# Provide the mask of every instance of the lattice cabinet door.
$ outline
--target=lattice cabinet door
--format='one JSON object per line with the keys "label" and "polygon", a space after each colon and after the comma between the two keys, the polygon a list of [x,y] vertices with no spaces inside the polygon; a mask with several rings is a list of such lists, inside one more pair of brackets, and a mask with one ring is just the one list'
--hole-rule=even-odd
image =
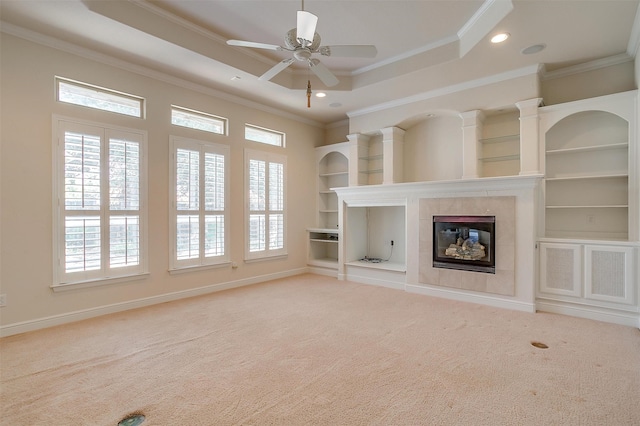
{"label": "lattice cabinet door", "polygon": [[541,273],[540,278],[540,292],[550,294],[578,297],[582,297],[582,254],[581,245],[577,244],[551,243],[540,243],[540,269]]}
{"label": "lattice cabinet door", "polygon": [[585,245],[585,298],[603,301],[630,304],[635,302],[633,259],[634,247],[625,247],[590,245]]}

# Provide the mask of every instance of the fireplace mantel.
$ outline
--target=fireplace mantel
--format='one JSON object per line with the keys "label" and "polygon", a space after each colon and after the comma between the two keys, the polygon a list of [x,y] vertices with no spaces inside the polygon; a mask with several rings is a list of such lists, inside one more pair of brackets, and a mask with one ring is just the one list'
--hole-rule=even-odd
{"label": "fireplace mantel", "polygon": [[[531,312],[535,311],[535,296],[537,217],[542,175],[515,176],[443,181],[417,182],[335,188],[339,202],[339,279],[392,287],[423,294],[454,299]],[[499,235],[497,248],[504,247],[496,253],[498,274],[487,281],[487,274],[465,271],[448,271],[444,273],[430,271],[425,264],[427,253],[430,266],[431,260],[432,231],[425,232],[425,221],[431,230],[433,214],[466,214],[483,215],[504,209],[497,216],[497,228],[506,227],[511,220],[510,241],[501,240]],[[359,267],[345,257],[347,252],[369,236],[363,229],[370,227],[346,219],[364,208],[388,208],[403,211],[397,222],[403,222],[403,230],[394,229],[384,241],[395,238],[403,245],[401,252],[404,258],[394,258],[395,264],[404,262],[406,268],[385,269],[381,268],[372,273],[370,268]],[[384,234],[386,225],[395,221],[387,219],[374,226],[377,234]],[[503,200],[512,199],[512,212],[505,213]],[[393,237],[399,232],[405,233],[400,237]],[[461,275],[454,277],[450,276],[450,272]],[[459,286],[452,281],[465,283]]]}

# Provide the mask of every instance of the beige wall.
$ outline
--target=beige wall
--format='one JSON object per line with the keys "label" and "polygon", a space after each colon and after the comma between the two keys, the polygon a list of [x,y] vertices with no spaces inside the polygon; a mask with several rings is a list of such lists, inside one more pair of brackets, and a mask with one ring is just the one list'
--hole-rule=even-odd
{"label": "beige wall", "polygon": [[633,90],[637,87],[634,81],[634,65],[633,61],[627,61],[622,63],[603,68],[600,68],[580,73],[573,73],[569,75],[555,78],[551,78],[543,80],[541,86],[541,92],[545,105],[550,105],[626,91]]}
{"label": "beige wall", "polygon": [[[7,306],[0,309],[0,326],[43,321],[43,325],[78,318],[72,314],[85,311],[84,316],[104,312],[100,308],[111,305],[127,307],[136,306],[131,301],[151,302],[172,293],[190,294],[190,290],[222,283],[258,281],[276,274],[298,271],[306,266],[306,227],[315,226],[315,162],[314,147],[324,143],[324,129],[218,98],[205,93],[168,83],[3,34],[2,38],[1,89],[1,212],[1,292],[7,295]],[[52,113],[148,131],[149,229],[150,277],[138,281],[55,293],[50,288],[52,281]],[[170,275],[168,271],[169,140],[171,134],[227,144],[231,147],[231,258],[240,265],[236,270],[229,267]],[[284,260],[243,263],[244,247],[243,150],[247,147],[285,152],[288,161],[288,186],[288,257]],[[59,103],[54,100],[54,79],[57,75],[145,97],[147,101],[147,118],[143,120]],[[229,137],[170,126],[170,104],[175,104],[227,117],[230,124]],[[284,150],[244,141],[243,127],[246,122],[286,132],[288,145]]]}

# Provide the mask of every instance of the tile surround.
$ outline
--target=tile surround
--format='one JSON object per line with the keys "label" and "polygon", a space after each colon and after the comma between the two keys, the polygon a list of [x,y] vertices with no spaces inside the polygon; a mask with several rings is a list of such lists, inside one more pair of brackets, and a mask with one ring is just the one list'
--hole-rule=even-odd
{"label": "tile surround", "polygon": [[[452,288],[511,296],[515,295],[515,252],[516,242],[515,228],[516,196],[504,196],[501,197],[423,198],[419,200],[419,251],[420,255],[419,266],[419,284],[434,285]],[[436,268],[432,266],[433,215],[490,215],[496,217],[496,273],[492,274]]]}

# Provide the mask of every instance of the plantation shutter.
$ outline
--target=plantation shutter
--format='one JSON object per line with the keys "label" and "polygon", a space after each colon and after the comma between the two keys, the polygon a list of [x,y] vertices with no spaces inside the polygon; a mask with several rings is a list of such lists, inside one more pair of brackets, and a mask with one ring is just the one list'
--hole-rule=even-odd
{"label": "plantation shutter", "polygon": [[55,191],[58,197],[57,226],[58,243],[57,280],[59,284],[68,284],[92,280],[107,279],[144,273],[145,264],[142,251],[143,236],[142,203],[142,174],[144,134],[94,125],[63,120],[58,121],[59,134],[56,147],[58,168]]}
{"label": "plantation shutter", "polygon": [[277,256],[286,254],[285,233],[285,178],[286,162],[284,156],[250,150],[246,150],[247,162],[248,219],[247,224],[248,229],[247,254],[247,259],[255,259],[264,257]]}
{"label": "plantation shutter", "polygon": [[172,174],[174,179],[175,207],[171,215],[175,218],[175,232],[173,244],[175,251],[172,262],[172,269],[184,267],[218,264],[229,260],[226,236],[228,227],[226,218],[227,179],[226,181],[228,147],[184,138],[172,137],[171,142],[175,157]]}

